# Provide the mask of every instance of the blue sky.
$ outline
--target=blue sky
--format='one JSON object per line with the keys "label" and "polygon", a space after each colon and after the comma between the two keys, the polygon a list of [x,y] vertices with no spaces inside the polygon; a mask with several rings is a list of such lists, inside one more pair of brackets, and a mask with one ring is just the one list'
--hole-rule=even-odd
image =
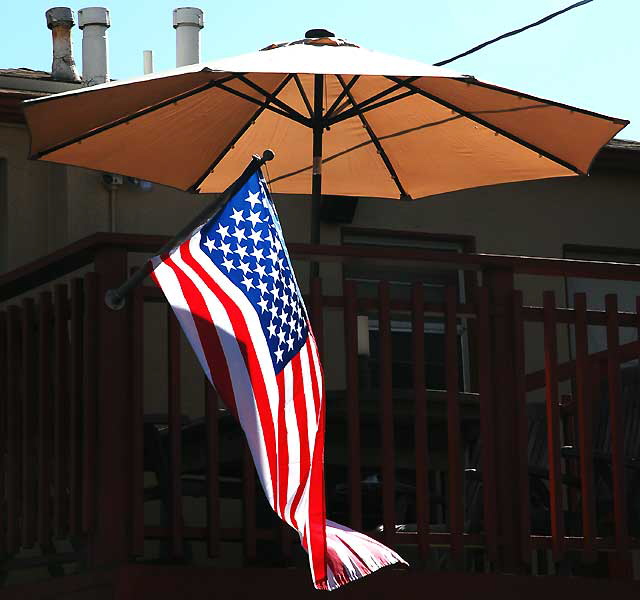
{"label": "blue sky", "polygon": [[[435,62],[458,53],[490,38],[533,21],[570,4],[573,0],[364,0],[325,0],[313,2],[286,0],[246,0],[231,2],[220,0],[193,0],[205,13],[205,27],[201,35],[202,60],[213,59],[256,50],[274,41],[299,39],[309,27],[324,27],[365,47],[427,62]],[[494,45],[471,56],[452,63],[450,68],[508,87],[633,121],[618,137],[640,140],[640,81],[638,77],[640,58],[640,0],[595,0],[539,27]],[[120,78],[142,74],[142,50],[153,49],[155,71],[175,66],[175,36],[172,26],[172,9],[184,5],[174,0],[111,0],[104,3],[111,12],[112,26],[109,31],[111,77]],[[5,25],[0,44],[0,68],[19,67],[48,70],[51,63],[51,38],[45,22],[44,12],[56,3],[37,0],[14,2],[4,0],[0,5],[0,21]],[[75,27],[73,34],[76,62],[81,63],[81,32]],[[75,11],[89,4],[68,4]]]}

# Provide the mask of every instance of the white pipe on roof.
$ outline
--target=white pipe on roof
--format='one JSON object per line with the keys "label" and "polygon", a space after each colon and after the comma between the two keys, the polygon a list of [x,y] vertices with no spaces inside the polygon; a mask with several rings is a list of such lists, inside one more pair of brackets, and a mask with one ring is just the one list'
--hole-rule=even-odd
{"label": "white pipe on roof", "polygon": [[204,26],[203,12],[200,8],[186,7],[174,9],[173,14],[173,26],[176,30],[176,66],[180,67],[200,62],[200,42],[199,37],[200,31]]}
{"label": "white pipe on roof", "polygon": [[109,81],[108,51],[108,43],[106,30],[110,27],[110,17],[108,9],[101,7],[88,7],[78,10],[78,24],[83,33],[82,53],[83,59],[82,72],[83,78],[88,85],[100,84]]}
{"label": "white pipe on roof", "polygon": [[145,75],[149,74],[153,72],[153,54],[151,50],[143,50],[143,71]]}

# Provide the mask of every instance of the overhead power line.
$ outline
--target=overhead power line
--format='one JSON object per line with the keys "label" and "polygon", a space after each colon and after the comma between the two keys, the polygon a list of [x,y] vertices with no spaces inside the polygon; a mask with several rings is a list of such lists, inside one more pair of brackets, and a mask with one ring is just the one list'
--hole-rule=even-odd
{"label": "overhead power line", "polygon": [[461,58],[465,57],[503,39],[513,36],[544,23],[552,19],[573,9],[591,2],[594,0],[582,0],[563,9],[553,13],[535,22],[520,28],[501,35],[491,40],[487,41],[449,59],[434,63],[434,66],[443,66]]}

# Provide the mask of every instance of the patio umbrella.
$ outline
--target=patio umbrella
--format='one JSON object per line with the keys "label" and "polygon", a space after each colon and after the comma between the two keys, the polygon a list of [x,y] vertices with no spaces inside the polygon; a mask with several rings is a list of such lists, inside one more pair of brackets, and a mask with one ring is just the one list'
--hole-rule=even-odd
{"label": "patio umbrella", "polygon": [[313,194],[311,242],[319,242],[319,201],[322,194],[411,199],[478,186],[587,173],[595,153],[629,122],[497,86],[450,70],[361,48],[324,30],[310,30],[302,40],[271,45],[261,51],[122,81],[113,82],[26,102],[24,111],[31,133],[31,158],[119,173],[193,192],[218,192],[230,185],[250,155],[272,147],[277,154],[267,170],[273,193]]}

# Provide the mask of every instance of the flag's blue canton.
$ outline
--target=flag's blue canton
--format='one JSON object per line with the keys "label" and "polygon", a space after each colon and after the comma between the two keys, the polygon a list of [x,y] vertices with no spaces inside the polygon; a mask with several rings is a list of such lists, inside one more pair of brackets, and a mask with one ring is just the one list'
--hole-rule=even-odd
{"label": "flag's blue canton", "polygon": [[276,373],[280,371],[305,343],[308,333],[306,312],[284,243],[281,227],[273,204],[263,178],[256,172],[235,196],[230,199],[221,212],[201,229],[201,249],[215,264],[246,296],[259,316]]}

